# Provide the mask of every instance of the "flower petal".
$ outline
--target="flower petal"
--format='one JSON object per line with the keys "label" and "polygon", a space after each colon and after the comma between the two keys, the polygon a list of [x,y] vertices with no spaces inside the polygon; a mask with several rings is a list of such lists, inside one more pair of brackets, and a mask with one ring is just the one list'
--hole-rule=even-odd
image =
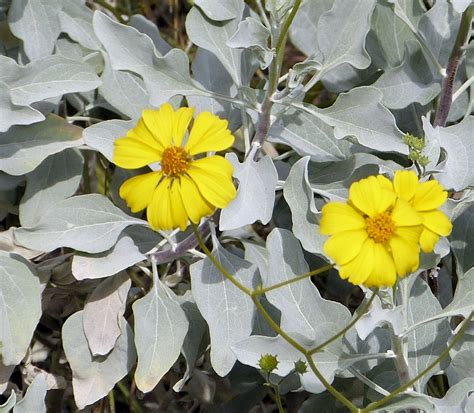
{"label": "flower petal", "polygon": [[185,134],[193,115],[194,110],[190,108],[181,108],[176,111],[173,108],[170,103],[165,103],[157,110],[151,109],[147,109],[142,112],[142,118],[146,127],[163,148],[164,149],[171,146],[181,146]]}
{"label": "flower petal", "polygon": [[201,194],[203,195],[207,202],[219,208],[223,208],[227,206],[230,201],[236,197],[236,190],[232,180],[233,168],[230,162],[220,156],[210,156],[192,162],[187,173],[197,186]]}
{"label": "flower petal", "polygon": [[345,264],[355,258],[355,257],[360,251],[364,243],[368,236],[365,230],[355,230],[349,231],[339,232],[328,239],[324,245],[324,252],[330,257],[339,265]]}
{"label": "flower petal", "polygon": [[156,230],[170,230],[178,227],[183,231],[187,228],[188,218],[183,204],[177,183],[172,180],[167,178],[160,183],[154,193],[150,204],[147,210],[147,218],[151,226]]}
{"label": "flower petal", "polygon": [[214,206],[207,202],[192,179],[185,176],[180,177],[180,192],[183,204],[190,219],[193,223],[198,224],[202,217],[212,214],[214,210]]}
{"label": "flower petal", "polygon": [[426,211],[435,209],[441,207],[447,199],[448,194],[440,184],[437,180],[432,180],[427,182],[421,183],[418,187],[415,196],[413,200],[413,205],[417,211]]}
{"label": "flower petal", "polygon": [[396,269],[398,275],[403,277],[407,274],[415,271],[419,266],[419,246],[417,242],[411,242],[405,237],[395,234],[389,242]]}
{"label": "flower petal", "polygon": [[162,172],[152,172],[135,176],[125,181],[121,186],[119,192],[121,198],[125,200],[128,206],[134,213],[144,209],[150,204],[154,192],[162,176]]}
{"label": "flower petal", "polygon": [[398,194],[400,198],[410,203],[416,192],[419,185],[418,177],[414,171],[397,170],[395,174],[394,179],[394,191]]}
{"label": "flower petal", "polygon": [[201,153],[212,151],[220,151],[231,146],[234,141],[234,138],[228,128],[228,122],[209,112],[201,112],[195,119],[188,139],[185,145],[185,148],[192,156]]}
{"label": "flower petal", "polygon": [[116,140],[114,144],[113,163],[125,169],[137,169],[158,161],[161,160],[163,149],[143,126],[142,120],[140,120],[135,128],[131,129],[127,134],[127,136]]}
{"label": "flower petal", "polygon": [[406,242],[411,243],[418,244],[423,227],[422,225],[416,225],[418,226],[399,227],[395,230],[395,234],[393,235],[400,237],[406,241]]}
{"label": "flower petal", "polygon": [[322,207],[322,217],[320,223],[320,232],[325,235],[329,235],[344,231],[361,229],[365,228],[366,223],[362,215],[351,206],[341,202],[330,202]]}
{"label": "flower petal", "polygon": [[433,252],[434,248],[440,237],[439,235],[431,231],[426,228],[424,228],[421,234],[419,242],[422,250],[423,252],[428,253]]}
{"label": "flower petal", "polygon": [[371,275],[375,264],[374,251],[375,242],[368,237],[362,246],[359,254],[351,261],[344,265],[340,266],[339,273],[341,277],[356,285],[363,284],[367,278]]}
{"label": "flower petal", "polygon": [[377,175],[376,177],[381,187],[387,190],[392,191],[394,190],[392,182],[388,179],[388,178],[383,175]]}
{"label": "flower petal", "polygon": [[433,210],[435,211],[420,212],[420,214],[423,219],[423,225],[433,232],[439,235],[444,236],[448,236],[451,232],[452,228],[452,224],[447,216],[442,212],[438,210]]}
{"label": "flower petal", "polygon": [[352,184],[349,191],[349,199],[354,206],[369,216],[372,217],[380,213],[384,212],[394,203],[396,196],[394,192],[388,190],[380,184],[379,180],[374,175],[361,180]]}
{"label": "flower petal", "polygon": [[389,287],[395,284],[397,277],[395,265],[394,261],[384,245],[380,243],[375,243],[374,248],[374,264],[372,272],[369,277],[365,280],[364,285],[368,287]]}
{"label": "flower petal", "polygon": [[398,199],[393,209],[391,217],[397,227],[410,226],[414,226],[422,224],[422,218],[420,214],[411,206],[407,202],[402,199]]}

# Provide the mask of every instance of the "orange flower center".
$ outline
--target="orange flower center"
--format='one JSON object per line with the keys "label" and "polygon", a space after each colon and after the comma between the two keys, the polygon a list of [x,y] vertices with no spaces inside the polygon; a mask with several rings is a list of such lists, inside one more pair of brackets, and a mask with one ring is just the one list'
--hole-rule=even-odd
{"label": "orange flower center", "polygon": [[186,150],[180,147],[173,146],[165,149],[162,156],[161,163],[161,168],[165,175],[173,177],[177,177],[187,171],[191,162],[191,158]]}
{"label": "orange flower center", "polygon": [[370,218],[369,216],[366,220],[366,229],[368,236],[378,243],[384,243],[388,241],[391,237],[395,231],[396,227],[391,217],[390,212],[392,211],[387,211]]}

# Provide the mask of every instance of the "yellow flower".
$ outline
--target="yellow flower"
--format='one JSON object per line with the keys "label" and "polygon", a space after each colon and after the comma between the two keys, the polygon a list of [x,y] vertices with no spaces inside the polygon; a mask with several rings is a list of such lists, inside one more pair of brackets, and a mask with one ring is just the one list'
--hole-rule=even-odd
{"label": "yellow flower", "polygon": [[433,251],[435,245],[441,236],[447,236],[451,233],[452,225],[448,217],[442,212],[437,209],[444,204],[447,199],[447,193],[436,179],[420,183],[416,174],[412,171],[396,171],[393,184],[395,191],[399,197],[409,203],[421,216],[423,220],[423,229],[420,239],[420,243],[422,251],[428,253]]}
{"label": "yellow flower", "polygon": [[404,200],[398,197],[394,191],[391,181],[379,174],[351,184],[348,202],[330,202],[323,207],[320,228],[321,233],[331,237],[324,243],[324,251],[339,267],[340,276],[356,285],[363,284],[369,287],[393,286],[398,276],[402,277],[416,270],[419,265],[419,240],[422,229],[422,220],[419,214]]}
{"label": "yellow flower", "polygon": [[154,229],[168,230],[179,227],[182,231],[188,226],[188,220],[197,224],[201,218],[210,214],[217,208],[224,208],[237,194],[232,181],[233,167],[225,158],[216,155],[212,156],[195,158],[195,156],[206,152],[223,150],[231,146],[234,140],[227,126],[227,122],[208,112],[202,112],[195,119],[188,136],[188,130],[194,111],[190,108],[181,108],[175,111],[170,104],[166,103],[157,110],[144,110],[136,126],[128,132],[126,136],[115,141],[113,162],[124,169],[135,169],[159,162],[162,169],[133,177],[124,182],[120,189],[120,196],[125,200],[133,213],[147,208],[147,219]]}

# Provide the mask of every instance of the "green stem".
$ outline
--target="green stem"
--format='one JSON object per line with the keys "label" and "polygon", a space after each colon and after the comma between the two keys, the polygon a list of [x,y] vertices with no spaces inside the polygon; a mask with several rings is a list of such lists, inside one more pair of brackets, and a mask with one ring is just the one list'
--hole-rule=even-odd
{"label": "green stem", "polygon": [[391,392],[391,394],[371,404],[365,408],[361,410],[361,413],[365,413],[373,411],[379,407],[384,405],[391,400],[396,396],[412,386],[422,377],[432,369],[438,364],[446,357],[447,357],[450,351],[456,344],[464,334],[468,328],[472,317],[474,313],[473,311],[469,316],[464,322],[461,328],[455,336],[449,346],[443,351],[439,357],[430,364],[422,371],[419,374],[409,381],[395,390]]}
{"label": "green stem", "polygon": [[279,413],[285,413],[282,403],[280,391],[278,385],[273,385],[272,387],[275,393],[275,400],[278,407],[278,409]]}
{"label": "green stem", "polygon": [[299,351],[305,356],[310,367],[313,372],[330,393],[331,392],[335,398],[345,405],[352,412],[357,412],[360,410],[355,406],[341,393],[326,381],[313,361],[312,357],[306,349],[292,338],[278,326],[259,301],[257,297],[252,297],[252,299],[257,308],[273,330],[292,346]]}
{"label": "green stem", "polygon": [[361,412],[361,409],[358,408],[349,400],[341,393],[330,384],[318,370],[311,355],[305,354],[308,364],[313,372],[329,392],[331,392],[338,401],[339,401],[351,411],[351,412],[356,413]]}
{"label": "green stem", "polygon": [[217,267],[224,276],[229,281],[240,290],[252,298],[253,291],[246,287],[237,280],[230,274],[212,254],[205,244],[197,227],[196,224],[192,223],[192,228],[196,238],[201,248],[214,265]]}
{"label": "green stem", "polygon": [[258,296],[252,291],[243,285],[232,276],[228,271],[224,269],[220,262],[216,260],[204,243],[195,224],[192,225],[193,230],[201,248],[214,265],[220,270],[222,274],[238,288],[252,299],[253,303],[273,330],[283,338],[289,344],[303,354],[306,358],[313,372],[327,389],[334,395],[334,397],[347,407],[352,412],[356,413],[361,411],[353,404],[340,392],[327,382],[316,366],[312,358],[307,349],[306,349],[283,330],[281,328],[271,317],[260,302]]}
{"label": "green stem", "polygon": [[262,295],[268,292],[279,288],[299,281],[325,272],[333,268],[334,266],[332,263],[323,267],[295,277],[270,286],[263,288],[259,288],[252,293],[252,296],[257,296]]}
{"label": "green stem", "polygon": [[271,97],[275,92],[278,86],[278,81],[280,76],[281,68],[284,56],[286,40],[290,26],[301,4],[301,0],[296,0],[291,12],[285,20],[283,24],[275,46],[276,54],[269,68],[269,80],[268,85],[263,102],[259,121],[256,128],[256,133],[251,144],[260,149],[268,134],[271,122],[271,111],[273,104]]}
{"label": "green stem", "polygon": [[268,313],[260,302],[258,297],[251,297],[255,305],[265,319],[272,329],[276,332],[286,341],[293,347],[305,355],[307,354],[307,350],[295,340],[284,331],[281,328],[272,318]]}
{"label": "green stem", "polygon": [[123,395],[127,401],[128,401],[130,406],[133,413],[141,413],[141,407],[137,400],[131,397],[130,391],[128,389],[122,382],[118,382],[116,385],[119,390]]}
{"label": "green stem", "polygon": [[109,407],[110,413],[116,413],[115,402],[114,389],[113,389],[108,393],[108,397]]}
{"label": "green stem", "polygon": [[294,5],[290,13],[284,22],[278,38],[275,49],[276,49],[276,58],[270,69],[270,73],[269,86],[268,90],[269,92],[268,96],[271,96],[275,91],[277,87],[280,75],[282,62],[284,57],[285,47],[287,37],[289,29],[299,8],[301,4],[302,0],[296,0]]}
{"label": "green stem", "polygon": [[320,351],[328,345],[336,340],[342,336],[354,326],[366,313],[370,307],[377,294],[378,288],[372,295],[367,303],[360,312],[346,327],[341,330],[335,335],[322,343],[316,347],[307,352],[311,355]]}

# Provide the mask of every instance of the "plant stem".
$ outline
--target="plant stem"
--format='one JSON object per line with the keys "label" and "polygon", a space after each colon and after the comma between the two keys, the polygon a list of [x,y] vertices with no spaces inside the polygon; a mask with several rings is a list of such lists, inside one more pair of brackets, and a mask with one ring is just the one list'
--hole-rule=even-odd
{"label": "plant stem", "polygon": [[356,317],[345,327],[336,334],[316,347],[307,352],[311,355],[320,351],[328,345],[342,336],[356,324],[365,314],[367,312],[376,296],[378,291],[378,288],[372,295],[367,303]]}
{"label": "plant stem", "polygon": [[115,402],[114,389],[113,389],[108,393],[108,397],[109,407],[110,413],[116,413]]}
{"label": "plant stem", "polygon": [[399,376],[400,384],[404,385],[410,381],[409,367],[405,358],[403,350],[402,339],[398,336],[392,331],[391,333],[392,350],[396,356],[395,361],[396,368]]}
{"label": "plant stem", "polygon": [[268,313],[260,302],[258,297],[251,297],[255,305],[265,319],[272,329],[276,332],[292,346],[306,356],[307,350],[295,340],[284,331],[281,328],[272,318]]}
{"label": "plant stem", "polygon": [[[200,244],[193,233],[186,238],[177,244],[176,244],[175,248],[162,251],[154,252],[148,255],[154,258],[158,264],[170,262],[175,260],[182,256],[185,252],[191,250]],[[207,220],[198,227],[198,230],[202,237],[207,237],[210,233],[208,222]]]}
{"label": "plant stem", "polygon": [[458,332],[454,337],[452,341],[445,350],[441,353],[439,357],[430,364],[422,371],[419,374],[409,381],[395,390],[391,392],[391,394],[371,404],[365,408],[361,410],[361,413],[365,413],[373,411],[379,407],[384,405],[395,397],[409,388],[428,372],[441,362],[444,358],[448,356],[450,351],[456,344],[464,334],[468,328],[470,324],[474,312],[472,312],[465,320],[461,328]]}
{"label": "plant stem", "polygon": [[317,377],[326,388],[330,392],[334,395],[335,398],[348,408],[352,413],[357,413],[362,411],[358,408],[349,400],[341,393],[337,390],[330,384],[318,370],[311,355],[305,354],[308,363],[311,369]]}
{"label": "plant stem", "polygon": [[284,22],[275,46],[276,53],[269,69],[269,81],[263,102],[259,121],[256,128],[256,132],[252,142],[252,145],[260,149],[268,134],[271,122],[271,111],[273,104],[271,98],[277,89],[285,50],[286,41],[289,29],[300,6],[302,0],[296,0],[290,13]]}
{"label": "plant stem", "polygon": [[442,85],[441,95],[433,126],[445,126],[453,99],[453,87],[458,67],[464,54],[464,48],[469,38],[471,28],[471,24],[474,13],[474,5],[470,5],[464,12],[461,19],[460,26],[447,66],[447,75],[444,79]]}
{"label": "plant stem", "polygon": [[323,267],[295,277],[281,282],[268,287],[263,288],[259,288],[252,293],[252,296],[257,296],[262,295],[268,292],[279,288],[296,282],[305,279],[319,274],[327,271],[334,267],[333,263]]}
{"label": "plant stem", "polygon": [[201,248],[214,265],[218,268],[225,278],[231,282],[236,287],[247,295],[251,297],[253,292],[253,291],[246,287],[242,284],[222,266],[220,262],[215,258],[205,244],[197,227],[193,222],[192,227],[196,238]]}
{"label": "plant stem", "polygon": [[285,413],[282,403],[280,391],[278,385],[272,385],[272,387],[275,393],[275,399],[278,409],[279,413]]}
{"label": "plant stem", "polygon": [[258,295],[243,285],[231,275],[211,253],[205,244],[197,229],[196,225],[192,223],[192,227],[200,246],[212,263],[220,270],[223,275],[245,294],[249,296],[258,310],[262,315],[273,330],[283,338],[289,344],[303,354],[306,358],[311,369],[328,391],[332,393],[334,397],[347,407],[351,412],[356,413],[361,411],[353,404],[341,393],[330,384],[327,381],[318,369],[307,349],[305,348],[295,340],[276,323],[268,313],[260,302]]}

